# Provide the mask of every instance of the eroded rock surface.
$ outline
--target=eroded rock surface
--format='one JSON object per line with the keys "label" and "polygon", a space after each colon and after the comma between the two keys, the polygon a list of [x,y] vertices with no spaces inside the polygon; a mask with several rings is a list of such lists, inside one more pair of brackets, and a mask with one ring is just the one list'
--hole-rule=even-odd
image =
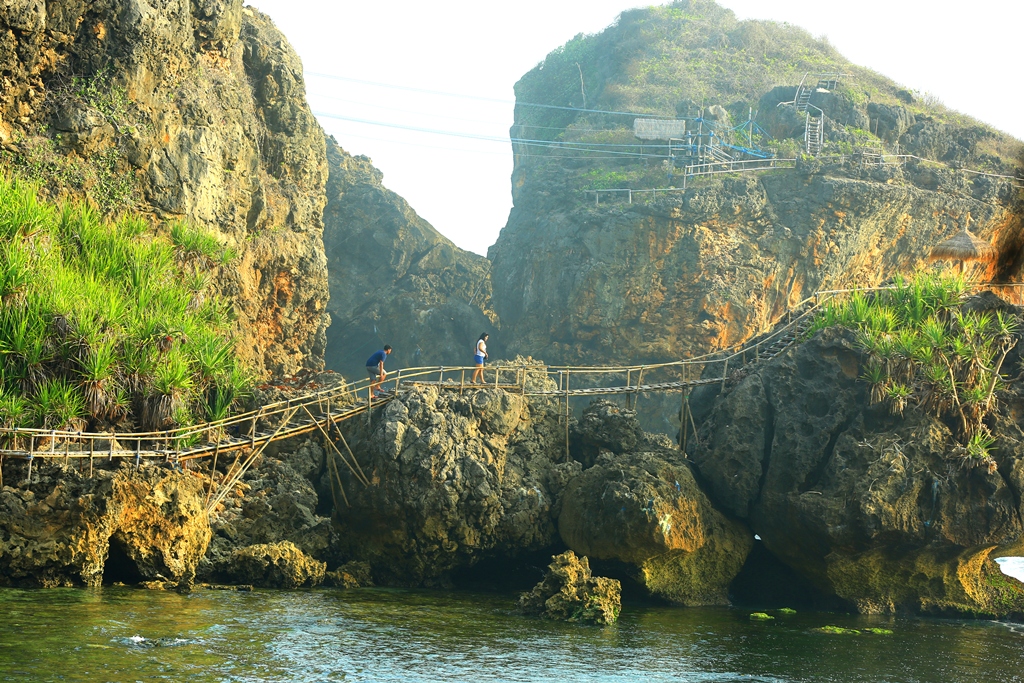
{"label": "eroded rock surface", "polygon": [[696,482],[682,454],[665,438],[641,433],[634,412],[598,400],[584,411],[580,423],[582,443],[604,443],[594,465],[569,481],[563,494],[558,522],[560,537],[576,553],[596,559],[619,561],[627,566],[632,577],[653,594],[683,605],[728,604],[728,586],[741,569],[753,543],[752,533],[743,524],[728,519],[711,504]]}
{"label": "eroded rock surface", "polygon": [[232,262],[211,269],[215,285],[232,303],[240,341],[235,351],[264,375],[320,367],[326,340],[328,287],[321,232],[327,170],[323,132],[306,104],[301,62],[287,41],[266,16],[237,0],[171,0],[154,4],[123,0],[95,3],[60,0],[45,2],[7,2],[0,13],[0,165],[42,183],[46,192],[91,200],[110,213],[133,207],[161,221],[185,219],[206,229],[238,254]]}
{"label": "eroded rock surface", "polygon": [[[72,468],[44,464],[36,466],[31,485],[17,488],[6,485],[0,493],[0,584],[35,586],[100,586],[106,570],[108,580],[135,582],[158,579],[173,582],[184,589],[190,586],[210,538],[210,529],[203,505],[204,491],[201,482],[193,475],[155,467],[138,470],[126,465],[116,471],[97,470],[95,478],[84,477]],[[9,478],[17,469],[8,465],[6,472]]]}
{"label": "eroded rock surface", "polygon": [[523,396],[494,389],[477,389],[464,392],[423,387],[402,394],[376,414],[369,429],[359,420],[344,424],[352,449],[371,485],[365,487],[339,462],[338,467],[350,506],[343,503],[334,510],[343,556],[370,562],[378,581],[405,584],[428,584],[443,581],[452,570],[469,566],[486,557],[512,557],[521,552],[546,548],[558,538],[552,514],[567,472],[579,471],[577,463],[564,463],[564,433],[559,428],[553,402],[528,401]]}
{"label": "eroded rock surface", "polygon": [[1024,611],[1024,585],[1000,574],[993,557],[1019,552],[1024,529],[1020,498],[1024,455],[1018,443],[1023,436],[1018,418],[1024,408],[1019,388],[1001,395],[1002,406],[993,421],[998,469],[965,468],[952,459],[953,441],[946,424],[918,410],[908,410],[904,418],[893,418],[883,404],[868,406],[867,385],[859,380],[865,361],[850,332],[832,328],[755,369],[717,399],[689,452],[712,496],[726,512],[745,520],[775,555],[824,590],[851,602],[862,612],[911,612],[1007,615]]}
{"label": "eroded rock surface", "polygon": [[233,552],[227,564],[226,573],[233,582],[269,588],[287,588],[314,587],[320,585],[323,581],[326,569],[326,563],[311,558],[289,541],[281,541],[276,543],[246,546]]}
{"label": "eroded rock surface", "polygon": [[621,586],[619,580],[592,576],[587,557],[578,557],[570,550],[552,558],[546,576],[530,592],[522,594],[519,599],[519,609],[525,613],[538,615],[551,619],[604,625],[614,623],[617,619],[621,610]]}

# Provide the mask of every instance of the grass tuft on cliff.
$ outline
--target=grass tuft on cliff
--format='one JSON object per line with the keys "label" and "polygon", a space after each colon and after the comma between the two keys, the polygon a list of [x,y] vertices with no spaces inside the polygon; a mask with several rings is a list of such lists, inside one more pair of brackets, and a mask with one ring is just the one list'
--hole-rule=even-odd
{"label": "grass tuft on cliff", "polygon": [[984,419],[996,407],[997,393],[1005,384],[1000,374],[1007,356],[1020,340],[1021,319],[1011,313],[968,310],[961,306],[968,287],[963,278],[920,273],[910,278],[897,277],[892,288],[875,292],[854,292],[848,300],[826,304],[809,329],[809,335],[828,327],[843,326],[857,331],[859,343],[870,358],[861,379],[870,385],[870,402],[886,404],[893,415],[901,415],[912,406],[941,418],[949,425],[959,442],[952,455],[968,466],[996,467],[989,450],[996,443]]}
{"label": "grass tuft on cliff", "polygon": [[208,267],[230,261],[231,255],[213,237],[183,224],[172,225],[169,237],[157,233],[142,216],[126,215],[115,221],[104,220],[92,207],[81,203],[52,204],[38,199],[39,186],[0,176],[0,426],[63,429],[164,429],[227,416],[249,385],[247,371],[236,362],[229,330],[231,321],[226,301],[209,290]]}

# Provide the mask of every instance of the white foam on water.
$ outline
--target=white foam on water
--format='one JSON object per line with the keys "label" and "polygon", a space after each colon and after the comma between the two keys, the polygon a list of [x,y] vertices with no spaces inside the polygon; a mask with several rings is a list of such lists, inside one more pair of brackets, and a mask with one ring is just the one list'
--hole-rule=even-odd
{"label": "white foam on water", "polygon": [[1024,583],[1024,557],[1000,557],[995,560],[998,564],[1002,573]]}

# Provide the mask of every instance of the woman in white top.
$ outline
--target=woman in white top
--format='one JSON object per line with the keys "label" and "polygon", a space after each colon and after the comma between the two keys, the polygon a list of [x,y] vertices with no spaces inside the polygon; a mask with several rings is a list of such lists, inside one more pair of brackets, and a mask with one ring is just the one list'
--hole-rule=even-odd
{"label": "woman in white top", "polygon": [[489,337],[488,333],[482,333],[476,343],[474,351],[474,359],[476,367],[472,376],[471,383],[476,384],[479,377],[479,383],[484,384],[484,361],[488,356],[486,348],[486,342]]}

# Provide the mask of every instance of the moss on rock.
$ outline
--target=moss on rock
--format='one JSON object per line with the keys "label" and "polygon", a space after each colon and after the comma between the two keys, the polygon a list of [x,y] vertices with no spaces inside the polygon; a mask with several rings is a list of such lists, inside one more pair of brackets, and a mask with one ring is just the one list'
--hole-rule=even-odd
{"label": "moss on rock", "polygon": [[524,613],[541,615],[546,618],[575,622],[610,624],[616,621],[621,610],[621,586],[619,580],[592,576],[587,557],[578,557],[570,550],[554,557],[547,574],[531,591],[520,596],[519,607]]}

